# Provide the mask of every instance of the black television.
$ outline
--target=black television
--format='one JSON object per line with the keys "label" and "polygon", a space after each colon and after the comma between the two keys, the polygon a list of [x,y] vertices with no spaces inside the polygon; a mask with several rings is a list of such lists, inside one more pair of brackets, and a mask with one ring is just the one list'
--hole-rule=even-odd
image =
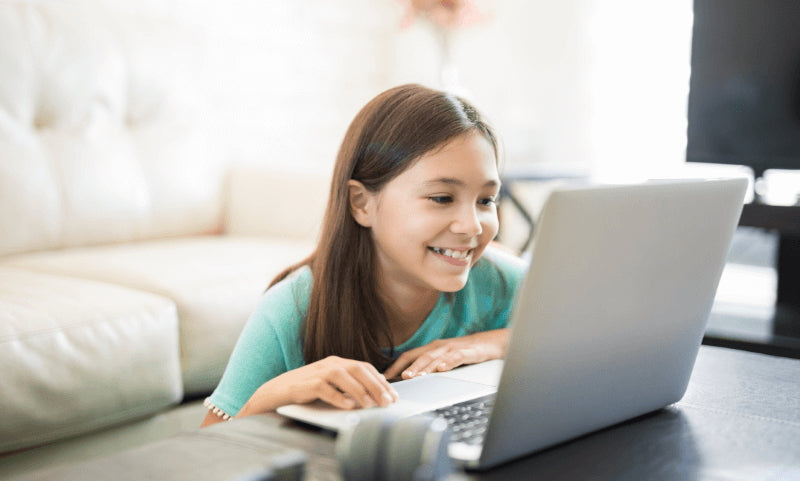
{"label": "black television", "polygon": [[692,37],[690,89],[688,107],[688,126],[687,161],[745,165],[752,168],[757,179],[767,169],[800,169],[800,0],[694,0],[694,21]]}

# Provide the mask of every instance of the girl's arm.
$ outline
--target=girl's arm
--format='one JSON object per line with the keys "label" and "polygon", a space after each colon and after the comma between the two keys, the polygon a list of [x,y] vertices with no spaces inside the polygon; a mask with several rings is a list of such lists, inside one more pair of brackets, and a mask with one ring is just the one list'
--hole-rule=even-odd
{"label": "girl's arm", "polygon": [[[273,411],[282,405],[298,403],[306,403],[319,399],[341,409],[365,408],[389,405],[398,399],[398,395],[385,378],[369,363],[332,356],[284,373],[268,381],[259,387],[239,411],[236,418]],[[200,426],[205,426],[223,420],[210,411]]]}
{"label": "girl's arm", "polygon": [[464,364],[472,364],[504,357],[508,341],[509,328],[502,328],[454,338],[436,340],[424,346],[410,350],[400,355],[396,361],[383,373],[388,380],[400,376],[404,379],[409,379],[417,376],[435,372],[447,371]]}

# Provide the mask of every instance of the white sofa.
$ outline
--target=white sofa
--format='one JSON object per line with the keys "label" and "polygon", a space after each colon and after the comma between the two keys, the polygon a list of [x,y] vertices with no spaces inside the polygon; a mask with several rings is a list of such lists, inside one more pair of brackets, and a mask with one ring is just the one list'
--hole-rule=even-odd
{"label": "white sofa", "polygon": [[239,166],[219,146],[194,109],[203,101],[191,93],[190,43],[169,26],[143,19],[121,18],[96,8],[81,11],[61,2],[0,2],[0,416],[0,454],[143,418],[209,392],[216,385],[243,324],[271,278],[285,266],[310,254],[327,195],[329,174]]}

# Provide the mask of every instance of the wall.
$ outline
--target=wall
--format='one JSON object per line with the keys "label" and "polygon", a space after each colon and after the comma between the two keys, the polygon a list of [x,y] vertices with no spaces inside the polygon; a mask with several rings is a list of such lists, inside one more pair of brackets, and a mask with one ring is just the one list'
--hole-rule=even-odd
{"label": "wall", "polygon": [[[670,2],[644,2],[633,0],[507,0],[477,1],[493,18],[487,23],[470,26],[459,32],[454,52],[462,85],[499,128],[505,140],[509,164],[529,162],[574,164],[602,177],[614,177],[644,168],[674,165],[683,161],[686,141],[686,103],[688,96],[692,0],[678,0]],[[397,36],[393,79],[405,82],[419,77],[435,83],[436,53],[429,51],[435,40],[428,25],[419,23]]]}
{"label": "wall", "polygon": [[[639,2],[632,0],[476,0],[476,5],[490,17],[487,21],[461,29],[454,38],[453,55],[462,89],[491,119],[503,136],[509,164],[533,162],[574,164],[600,175],[614,175],[646,165],[667,165],[683,162],[691,21],[691,0],[667,2]],[[408,81],[437,86],[438,48],[434,30],[422,20],[402,29],[403,5],[397,0],[321,0],[266,2],[259,0],[182,0],[130,2],[125,0],[88,0],[139,14],[143,12],[183,23],[201,38],[205,78],[199,78],[209,109],[208,120],[214,134],[225,141],[225,154],[238,161],[329,168],[348,122],[367,100],[385,88]]]}
{"label": "wall", "polygon": [[593,2],[589,10],[588,33],[591,41],[588,77],[591,81],[592,100],[589,133],[592,170],[598,178],[639,177],[655,170],[667,170],[685,161],[691,45],[692,0],[675,0],[668,2],[645,2],[634,0],[608,0]]}

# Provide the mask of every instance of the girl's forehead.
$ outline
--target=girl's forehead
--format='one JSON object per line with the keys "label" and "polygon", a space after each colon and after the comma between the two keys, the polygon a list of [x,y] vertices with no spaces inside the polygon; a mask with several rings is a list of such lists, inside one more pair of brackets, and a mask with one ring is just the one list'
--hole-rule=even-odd
{"label": "girl's forehead", "polygon": [[471,134],[457,137],[441,147],[421,156],[407,169],[394,180],[399,180],[403,179],[415,182],[437,182],[441,180],[459,180],[463,183],[472,183],[476,182],[482,184],[491,181],[499,182],[499,177],[494,149],[489,141],[479,134]]}

